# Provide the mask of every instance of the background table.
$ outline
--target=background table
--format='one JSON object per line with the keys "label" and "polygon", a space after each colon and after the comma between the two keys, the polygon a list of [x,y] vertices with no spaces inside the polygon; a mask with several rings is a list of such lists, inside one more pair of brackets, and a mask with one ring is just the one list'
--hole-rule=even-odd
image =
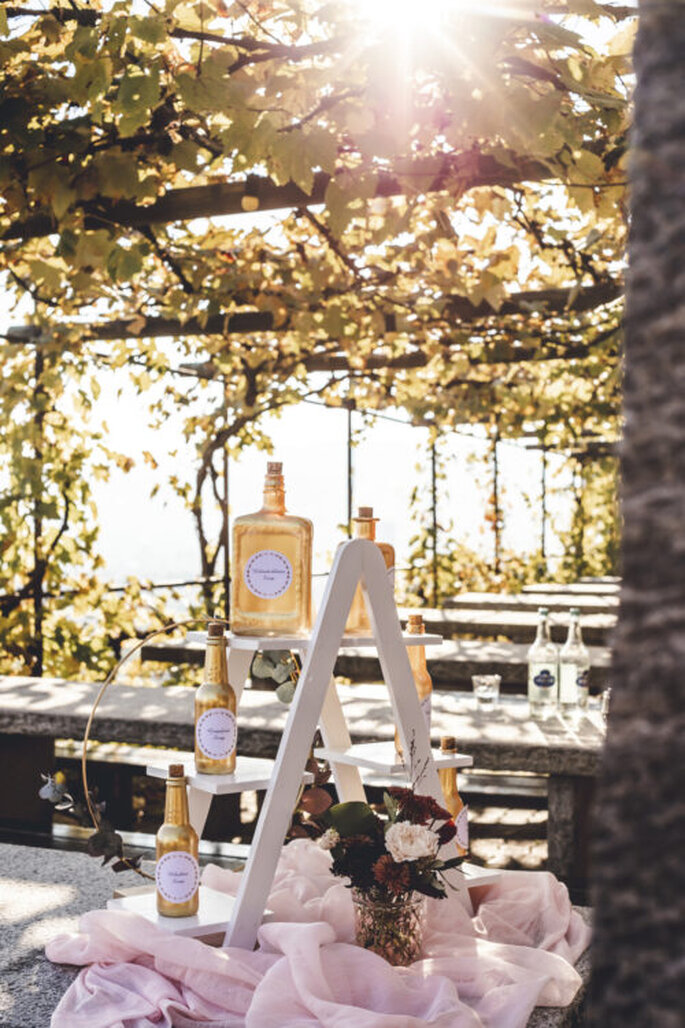
{"label": "background table", "polygon": [[[547,721],[531,721],[524,698],[507,697],[491,713],[478,710],[470,693],[435,692],[433,702],[432,737],[437,743],[442,735],[455,735],[460,751],[472,755],[475,769],[546,775],[548,794],[548,867],[570,887],[582,903],[588,879],[588,836],[595,781],[604,740],[604,722],[596,709],[572,723],[555,716]],[[52,814],[47,804],[37,799],[37,771],[51,767],[55,738],[82,738],[97,685],[60,680],[0,677],[0,734],[0,767],[18,786],[0,796],[0,818],[11,824],[13,817],[27,817],[31,803],[37,808],[36,817]],[[193,749],[192,687],[145,687],[116,684],[106,694],[93,725],[93,739],[173,747]],[[248,756],[274,757],[289,710],[270,692],[246,689],[240,704],[239,752]],[[394,732],[389,698],[385,685],[356,685],[338,687],[354,743],[392,739]]]}

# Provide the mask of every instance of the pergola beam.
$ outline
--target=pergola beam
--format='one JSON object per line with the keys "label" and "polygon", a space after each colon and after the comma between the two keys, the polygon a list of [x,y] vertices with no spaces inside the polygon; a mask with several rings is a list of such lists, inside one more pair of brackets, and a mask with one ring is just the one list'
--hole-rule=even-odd
{"label": "pergola beam", "polygon": [[[250,175],[248,179],[170,190],[152,204],[141,205],[125,200],[114,202],[101,198],[81,203],[85,229],[138,228],[149,225],[244,213],[243,201],[246,195],[256,200],[261,211],[325,204],[326,190],[333,177],[323,172],[317,172],[310,193],[291,182],[281,186],[266,176]],[[381,169],[371,172],[376,178],[375,196],[380,198],[398,195],[438,192],[452,185],[466,191],[478,186],[510,186],[526,181],[538,181],[555,177],[547,164],[511,155],[511,166],[501,163],[493,157],[470,149],[465,153],[411,161],[391,173]],[[0,236],[0,240],[27,240],[60,232],[60,224],[49,210],[41,210],[27,218],[10,225]],[[354,178],[350,172],[333,178],[345,187],[353,188]]]}
{"label": "pergola beam", "polygon": [[[236,334],[279,333],[293,330],[292,321],[288,318],[276,322],[271,311],[243,311],[212,315],[203,321],[195,317],[186,320],[158,317],[119,319],[97,325],[73,324],[65,326],[65,331],[78,331],[81,339],[109,341],[131,338],[194,337],[224,336]],[[574,288],[557,288],[534,291],[530,290],[511,295],[496,312],[485,300],[475,306],[466,297],[456,296],[447,299],[447,315],[461,323],[468,324],[506,315],[539,313],[543,315],[582,313],[614,301],[622,295],[621,282],[610,281],[582,288],[574,292]],[[29,343],[39,344],[51,342],[58,334],[51,336],[42,325],[10,326],[5,335],[7,342],[19,345]],[[404,328],[398,325],[395,314],[385,314],[385,332],[396,332]],[[405,331],[412,331],[416,328],[410,322]]]}

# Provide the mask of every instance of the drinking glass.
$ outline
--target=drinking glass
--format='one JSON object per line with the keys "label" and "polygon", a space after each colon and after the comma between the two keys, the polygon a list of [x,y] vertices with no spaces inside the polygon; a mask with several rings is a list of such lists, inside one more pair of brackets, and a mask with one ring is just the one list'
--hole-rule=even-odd
{"label": "drinking glass", "polygon": [[496,674],[472,675],[473,692],[476,698],[478,708],[484,710],[492,710],[498,701],[500,688],[501,676]]}

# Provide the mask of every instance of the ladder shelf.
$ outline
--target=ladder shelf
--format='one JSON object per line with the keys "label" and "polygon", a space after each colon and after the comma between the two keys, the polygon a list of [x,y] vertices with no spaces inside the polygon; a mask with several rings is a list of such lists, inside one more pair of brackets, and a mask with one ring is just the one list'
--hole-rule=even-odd
{"label": "ladder shelf", "polygon": [[[325,744],[315,752],[329,761],[340,802],[367,799],[360,771],[408,778],[415,788],[443,803],[437,767],[471,767],[473,758],[460,754],[447,756],[432,748],[405,648],[412,645],[440,645],[440,636],[402,633],[383,557],[374,542],[355,539],[341,546],[336,555],[318,617],[311,636],[253,637],[231,635],[228,658],[229,677],[238,705],[255,650],[296,650],[302,658],[302,669],[275,761],[238,759],[235,774],[224,776],[189,774],[189,805],[192,824],[201,836],[213,795],[250,789],[267,789],[251,847],[229,915],[224,920],[224,945],[253,949],[263,917],[282,846],[301,785],[306,780],[305,765],[318,726]],[[404,752],[411,755],[410,767],[396,757],[393,742],[353,745],[333,677],[334,662],[340,647],[376,647]],[[499,873],[467,865],[449,872],[449,882],[467,911],[472,910],[468,889],[495,880]],[[358,582],[362,587],[373,631],[370,636],[344,636],[344,628]],[[140,894],[115,900],[107,904],[149,914],[149,899]],[[161,777],[166,769],[150,766],[148,773]],[[178,930],[202,934],[191,926],[178,926]],[[164,918],[165,926],[174,932],[174,919]]]}

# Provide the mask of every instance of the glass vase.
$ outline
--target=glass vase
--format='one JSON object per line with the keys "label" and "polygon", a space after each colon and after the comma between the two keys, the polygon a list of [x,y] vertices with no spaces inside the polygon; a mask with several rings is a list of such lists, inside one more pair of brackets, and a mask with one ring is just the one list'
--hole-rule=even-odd
{"label": "glass vase", "polygon": [[405,893],[397,897],[382,899],[373,898],[360,890],[352,889],[354,911],[356,943],[361,947],[376,953],[395,966],[408,966],[420,957],[425,916],[425,896],[417,893]]}

